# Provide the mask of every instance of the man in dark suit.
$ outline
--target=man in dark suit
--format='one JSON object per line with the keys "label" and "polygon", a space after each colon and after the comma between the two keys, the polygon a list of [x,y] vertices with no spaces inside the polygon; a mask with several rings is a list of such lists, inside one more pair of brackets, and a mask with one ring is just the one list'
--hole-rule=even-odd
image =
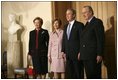
{"label": "man in dark suit", "polygon": [[87,78],[91,79],[94,78],[94,79],[101,78],[101,65],[103,52],[104,44],[104,29],[103,22],[99,19],[93,16],[94,15],[93,8],[92,10],[91,6],[84,6],[82,10],[83,16],[87,22],[81,36],[80,41],[80,60],[82,60],[84,65]]}
{"label": "man in dark suit", "polygon": [[49,39],[49,35],[47,30],[41,28],[43,23],[43,22],[42,18],[38,17],[37,17],[33,20],[34,26],[35,24],[35,29],[31,31],[30,30],[29,43],[29,52],[28,56],[31,56],[32,57],[33,65],[34,70],[36,75],[41,78],[45,78],[46,76],[47,71],[48,73],[48,65],[47,60],[48,62],[47,58],[48,44]]}
{"label": "man in dark suit", "polygon": [[80,37],[82,30],[84,26],[83,24],[75,20],[76,15],[76,11],[72,9],[67,9],[66,14],[66,18],[68,22],[69,23],[64,26],[64,31],[62,43],[62,52],[64,53],[64,57],[66,57],[66,67],[65,78],[66,78],[73,79],[71,78],[76,79],[83,78],[83,69],[81,61],[78,60],[78,56],[81,54],[79,54],[80,48]]}

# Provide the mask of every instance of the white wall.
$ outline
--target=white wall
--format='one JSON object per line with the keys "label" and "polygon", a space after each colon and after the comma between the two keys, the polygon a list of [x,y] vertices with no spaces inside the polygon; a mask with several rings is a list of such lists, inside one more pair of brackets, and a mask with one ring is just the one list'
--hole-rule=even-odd
{"label": "white wall", "polygon": [[51,13],[52,12],[51,7],[51,2],[3,2],[2,0],[2,17],[1,15],[2,21],[2,30],[1,28],[2,32],[2,54],[4,50],[6,50],[8,38],[8,32],[7,30],[10,24],[9,21],[8,16],[10,13],[14,13],[18,16],[17,19],[20,25],[22,25],[22,26],[24,29],[21,35],[21,39],[23,46],[22,45],[23,51],[24,52],[20,54],[23,54],[23,64],[25,68],[26,66],[26,56],[28,52],[28,46],[29,36],[29,32],[34,29],[33,20],[34,18],[38,16],[42,18],[44,22],[43,27],[44,28],[49,30],[47,31],[51,31],[52,28],[51,27],[52,16]]}

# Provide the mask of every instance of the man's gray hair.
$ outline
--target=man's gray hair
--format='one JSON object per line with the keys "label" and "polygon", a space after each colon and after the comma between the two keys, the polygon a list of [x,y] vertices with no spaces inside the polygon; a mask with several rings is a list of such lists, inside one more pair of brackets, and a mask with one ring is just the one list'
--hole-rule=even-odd
{"label": "man's gray hair", "polygon": [[91,10],[92,14],[93,16],[94,14],[94,12],[91,6],[85,6],[82,8],[88,8],[90,12]]}

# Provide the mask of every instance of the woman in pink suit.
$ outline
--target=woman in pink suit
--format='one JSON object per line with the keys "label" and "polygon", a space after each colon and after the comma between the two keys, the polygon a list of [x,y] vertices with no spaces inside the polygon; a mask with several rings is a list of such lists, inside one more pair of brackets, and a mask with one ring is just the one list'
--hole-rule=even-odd
{"label": "woman in pink suit", "polygon": [[50,71],[53,72],[54,72],[54,78],[57,79],[59,78],[59,74],[61,74],[61,78],[64,79],[65,77],[64,73],[65,71],[65,64],[63,56],[63,53],[61,51],[62,46],[62,42],[63,30],[60,29],[61,25],[62,24],[60,19],[55,19],[53,22],[54,31],[51,33],[50,34],[49,44],[48,49],[48,59],[50,63],[51,66]]}

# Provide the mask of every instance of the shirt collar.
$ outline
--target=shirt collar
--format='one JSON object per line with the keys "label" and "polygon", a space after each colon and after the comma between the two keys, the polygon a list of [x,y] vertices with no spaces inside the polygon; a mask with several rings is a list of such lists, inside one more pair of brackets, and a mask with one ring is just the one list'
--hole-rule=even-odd
{"label": "shirt collar", "polygon": [[73,25],[75,21],[76,20],[72,20],[72,21],[68,23],[72,25]]}
{"label": "shirt collar", "polygon": [[[58,29],[57,33],[60,33],[61,31],[61,29]],[[56,33],[56,29],[55,31],[54,29],[53,34]]]}
{"label": "shirt collar", "polygon": [[42,28],[38,30],[35,28],[35,31],[40,31]]}
{"label": "shirt collar", "polygon": [[89,22],[93,19],[93,15],[88,21]]}

